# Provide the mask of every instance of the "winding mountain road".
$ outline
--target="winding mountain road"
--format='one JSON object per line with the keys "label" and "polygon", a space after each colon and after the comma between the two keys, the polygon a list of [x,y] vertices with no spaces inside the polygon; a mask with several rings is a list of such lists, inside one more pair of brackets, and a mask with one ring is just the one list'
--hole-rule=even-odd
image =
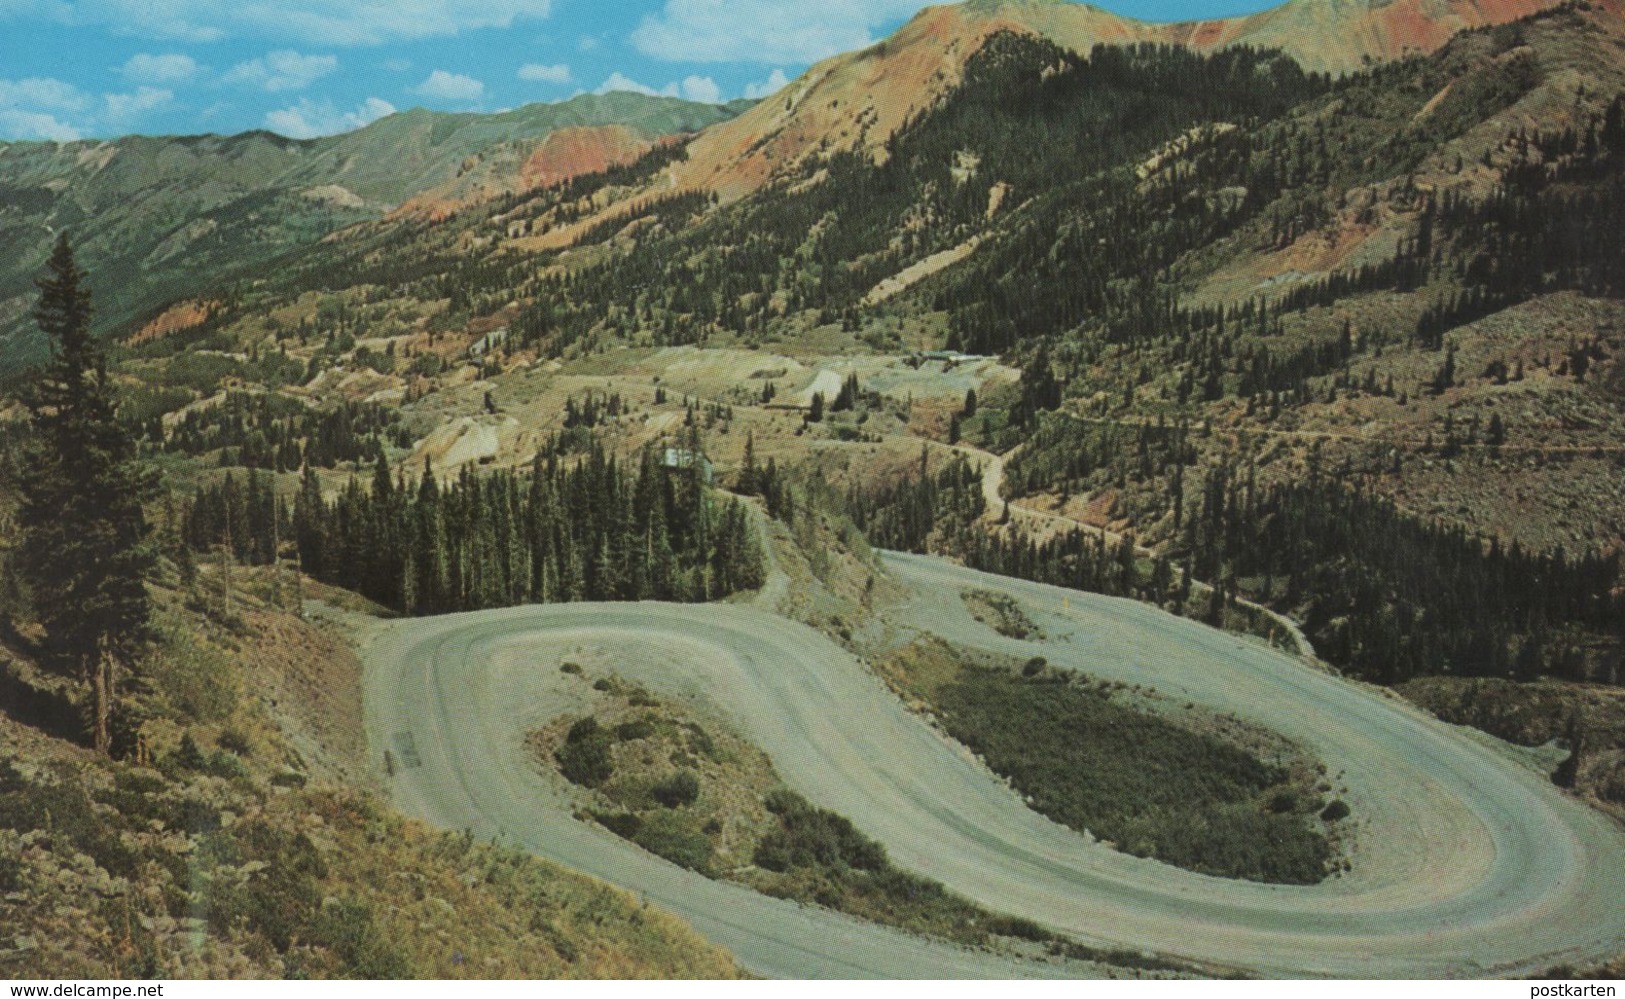
{"label": "winding mountain road", "polygon": [[[1315,886],[1273,886],[1211,878],[1118,853],[1041,817],[969,755],[901,705],[859,661],[813,630],[756,609],[736,605],[588,604],[529,607],[393,623],[365,650],[368,735],[375,758],[392,751],[394,799],[401,810],[446,827],[499,837],[636,891],[683,916],[759,974],[793,977],[959,977],[1057,973],[1060,968],[957,949],[698,878],[572,817],[566,795],[538,773],[523,744],[524,733],[580,705],[580,680],[558,670],[566,657],[590,659],[664,694],[699,701],[769,753],[783,778],[811,800],[842,813],[886,845],[894,861],[1002,912],[1029,917],[1094,944],[1140,948],[1265,975],[1372,977],[1498,976],[1601,957],[1625,947],[1625,836],[1615,824],[1476,740],[1376,691],[1306,667],[1294,658],[1138,604],[981,574],[931,558],[886,554],[886,567],[916,595],[888,616],[898,633],[932,632],[960,645],[1048,658],[1052,664],[1138,684],[1256,721],[1303,743],[1323,759],[1355,813],[1353,871]],[[1044,628],[1043,642],[1007,640],[969,618],[958,596],[968,586],[1010,593]]]}

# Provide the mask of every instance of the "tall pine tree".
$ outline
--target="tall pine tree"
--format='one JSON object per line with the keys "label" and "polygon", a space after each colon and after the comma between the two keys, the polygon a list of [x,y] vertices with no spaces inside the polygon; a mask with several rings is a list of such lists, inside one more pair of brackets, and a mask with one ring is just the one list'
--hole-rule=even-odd
{"label": "tall pine tree", "polygon": [[90,727],[96,749],[111,753],[120,664],[129,662],[146,635],[150,607],[145,581],[156,559],[142,503],[156,493],[155,476],[137,460],[134,442],[117,420],[115,399],[103,352],[91,334],[92,300],[65,233],[57,242],[42,280],[34,318],[51,343],[51,358],[27,397],[33,432],[26,461],[22,464],[19,563],[56,664],[78,676],[91,689]]}

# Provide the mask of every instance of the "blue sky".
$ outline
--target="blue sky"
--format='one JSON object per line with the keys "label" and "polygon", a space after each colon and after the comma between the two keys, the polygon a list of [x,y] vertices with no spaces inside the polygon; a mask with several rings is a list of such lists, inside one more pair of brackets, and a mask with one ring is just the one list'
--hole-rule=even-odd
{"label": "blue sky", "polygon": [[[767,95],[822,57],[860,47],[893,31],[920,7],[917,0],[641,0],[605,4],[579,0],[131,0],[0,0],[0,139],[71,139],[129,134],[231,133],[259,127],[302,138],[352,129],[393,111],[419,106],[448,111],[496,111],[532,102],[563,100],[579,92],[617,89],[662,92],[709,102]],[[1273,5],[1269,0],[1112,0],[1100,6],[1148,20],[1178,20],[1239,14]]]}

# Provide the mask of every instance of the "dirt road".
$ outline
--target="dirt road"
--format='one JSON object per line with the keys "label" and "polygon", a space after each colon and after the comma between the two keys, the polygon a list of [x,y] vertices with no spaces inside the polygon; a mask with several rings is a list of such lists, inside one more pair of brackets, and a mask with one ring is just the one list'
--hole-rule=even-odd
{"label": "dirt road", "polygon": [[[1253,719],[1308,745],[1327,763],[1358,823],[1352,873],[1313,887],[1267,886],[1206,877],[1118,853],[1041,817],[967,754],[903,708],[860,662],[812,630],[749,607],[637,604],[530,607],[392,624],[366,651],[367,723],[373,754],[411,748],[391,782],[398,807],[442,826],[509,838],[545,856],[637,890],[680,914],[759,973],[780,976],[991,975],[1052,971],[932,944],[696,877],[570,817],[566,800],[525,755],[522,734],[576,704],[558,664],[567,656],[594,656],[667,696],[697,698],[768,752],[785,780],[815,802],[843,813],[887,846],[893,859],[997,910],[1024,915],[1095,944],[1141,948],[1269,975],[1383,977],[1504,975],[1561,962],[1580,963],[1625,945],[1625,835],[1607,819],[1558,793],[1543,777],[1379,692],[1309,669],[1294,658],[1137,604],[978,574],[935,559],[887,554],[888,568],[918,595],[893,615],[896,628],[929,630],[961,644],[1047,658],[1057,665],[1156,687],[1167,694]],[[967,617],[957,594],[972,585],[1014,595],[1049,637],[1039,644],[1004,639]]]}

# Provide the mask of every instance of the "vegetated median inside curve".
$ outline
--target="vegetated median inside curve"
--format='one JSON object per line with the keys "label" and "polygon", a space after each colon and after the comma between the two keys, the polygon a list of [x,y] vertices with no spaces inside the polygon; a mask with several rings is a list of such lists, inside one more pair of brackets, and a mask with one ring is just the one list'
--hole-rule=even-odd
{"label": "vegetated median inside curve", "polygon": [[1331,789],[1315,763],[1289,742],[1230,718],[1179,705],[1148,690],[1095,681],[1082,674],[1052,668],[1041,658],[1022,661],[962,652],[937,639],[923,639],[901,648],[879,661],[879,671],[906,700],[938,717],[947,733],[982,757],[991,770],[1008,779],[1036,811],[1129,853],[1215,876],[1284,884],[1316,884],[1342,865],[1336,831],[1349,812],[1345,802],[1325,797]]}
{"label": "vegetated median inside curve", "polygon": [[934,881],[892,865],[884,846],[863,833],[841,814],[816,806],[783,784],[767,755],[719,722],[616,676],[590,676],[578,663],[564,662],[560,669],[581,678],[587,713],[562,717],[531,733],[527,740],[539,765],[552,768],[581,789],[590,802],[577,813],[660,857],[709,877],[733,881],[772,896],[815,905],[938,939],[1030,956],[1082,960],[1145,971],[1188,971],[1192,969],[1133,950],[1100,950],[1073,942],[1029,920],[991,912]]}

